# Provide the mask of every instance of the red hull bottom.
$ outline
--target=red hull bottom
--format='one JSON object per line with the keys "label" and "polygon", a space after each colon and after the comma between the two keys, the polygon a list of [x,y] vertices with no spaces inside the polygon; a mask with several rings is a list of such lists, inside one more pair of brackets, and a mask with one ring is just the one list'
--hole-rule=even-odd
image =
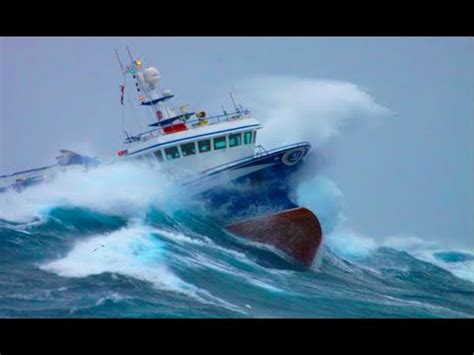
{"label": "red hull bottom", "polygon": [[311,266],[322,241],[322,231],[320,223],[315,214],[305,208],[295,208],[274,214],[253,218],[226,226],[229,231],[239,236],[253,241],[267,244],[275,247],[280,250],[293,259],[307,267]]}

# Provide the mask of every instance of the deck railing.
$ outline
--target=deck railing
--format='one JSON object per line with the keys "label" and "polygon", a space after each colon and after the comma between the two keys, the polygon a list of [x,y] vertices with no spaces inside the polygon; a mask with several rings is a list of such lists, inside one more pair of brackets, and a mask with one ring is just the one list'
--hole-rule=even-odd
{"label": "deck railing", "polygon": [[49,166],[17,172],[12,174],[4,175],[0,175],[0,189],[5,188],[24,181],[34,178],[43,176],[42,174],[55,168],[59,166],[56,164]]}
{"label": "deck railing", "polygon": [[[201,126],[203,121],[207,121],[206,125],[211,125],[216,124],[222,122],[231,121],[245,118],[250,116],[250,110],[243,109],[228,113],[225,110],[223,114],[207,117],[200,119],[196,118],[188,120],[184,122],[194,128]],[[131,144],[146,141],[155,137],[163,135],[166,135],[162,128],[155,128],[132,136],[128,136],[124,143],[125,144]]]}

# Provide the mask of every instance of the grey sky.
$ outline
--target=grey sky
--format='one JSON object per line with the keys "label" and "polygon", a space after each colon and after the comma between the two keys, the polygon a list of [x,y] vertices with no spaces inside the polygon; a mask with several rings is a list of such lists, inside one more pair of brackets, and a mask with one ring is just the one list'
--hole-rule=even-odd
{"label": "grey sky", "polygon": [[[374,124],[356,125],[331,141],[325,149],[330,153],[330,162],[325,174],[333,178],[343,192],[346,204],[345,213],[356,230],[374,237],[398,234],[407,234],[472,248],[473,238],[473,51],[472,38],[187,38],[5,38],[1,39],[0,138],[0,174],[50,164],[61,147],[91,153],[114,154],[123,139],[119,86],[122,80],[115,57],[114,48],[124,49],[127,43],[150,64],[158,66],[163,76],[163,84],[172,89],[181,102],[211,112],[219,111],[220,107],[203,107],[207,103],[223,102],[230,109],[229,89],[245,79],[263,75],[336,80],[353,83],[371,95],[377,103],[394,111],[394,116]],[[126,126],[134,127],[129,120]]]}

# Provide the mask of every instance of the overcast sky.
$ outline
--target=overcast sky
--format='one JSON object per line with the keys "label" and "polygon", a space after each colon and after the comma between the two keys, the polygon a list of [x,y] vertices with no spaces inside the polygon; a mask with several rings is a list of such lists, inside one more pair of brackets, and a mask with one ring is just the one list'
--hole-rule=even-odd
{"label": "overcast sky", "polygon": [[[231,107],[227,92],[234,86],[240,100],[248,98],[253,92],[242,92],[245,81],[257,77],[296,79],[305,87],[322,90],[321,82],[328,81],[352,84],[356,97],[362,90],[378,105],[391,111],[390,115],[373,124],[352,125],[326,143],[324,149],[331,159],[323,174],[332,178],[344,194],[345,212],[354,228],[371,236],[412,235],[473,248],[473,62],[473,40],[468,38],[158,38],[1,38],[0,137],[0,174],[51,164],[59,148],[67,148],[93,154],[114,154],[123,140],[122,108],[119,103],[119,86],[122,80],[113,48],[124,50],[126,43],[150,65],[156,65],[163,74],[163,85],[172,89],[182,103],[189,103],[194,108],[214,112],[220,111],[220,104]],[[132,131],[138,126],[128,111],[124,128]],[[134,92],[129,98],[136,100]],[[341,91],[335,90],[332,97]]]}

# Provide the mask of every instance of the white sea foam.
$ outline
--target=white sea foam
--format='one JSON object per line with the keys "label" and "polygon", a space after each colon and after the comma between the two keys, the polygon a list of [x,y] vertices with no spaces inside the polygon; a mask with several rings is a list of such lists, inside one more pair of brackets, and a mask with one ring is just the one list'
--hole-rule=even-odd
{"label": "white sea foam", "polygon": [[73,168],[58,174],[54,180],[30,187],[20,193],[9,191],[0,195],[0,218],[10,221],[23,222],[30,221],[35,218],[41,218],[50,208],[67,205],[85,207],[109,214],[131,216],[139,216],[146,212],[146,206],[157,205],[161,208],[171,208],[180,204],[184,204],[185,199],[180,199],[178,190],[171,180],[167,175],[160,173],[159,167],[150,167],[139,164],[129,163],[123,164],[106,165],[86,171],[80,168]]}
{"label": "white sea foam", "polygon": [[307,177],[298,181],[296,192],[296,200],[300,206],[308,208],[316,214],[322,226],[324,234],[329,234],[336,226],[344,224],[346,220],[343,211],[344,204],[343,193],[331,179],[321,175],[317,175],[312,177]]}
{"label": "white sea foam", "polygon": [[407,252],[420,260],[428,262],[444,269],[450,272],[454,275],[458,277],[469,281],[474,282],[474,260],[452,261],[454,262],[445,261],[435,257],[435,253],[443,252],[460,253],[472,256],[474,256],[474,251],[463,248],[446,248],[439,244],[433,241],[428,241],[415,236],[400,236],[391,236],[386,238],[382,245]]}
{"label": "white sea foam", "polygon": [[184,281],[169,268],[163,243],[159,238],[160,231],[144,225],[136,224],[108,234],[98,235],[78,242],[66,256],[58,260],[51,261],[40,265],[41,269],[55,273],[59,276],[77,278],[106,273],[120,274],[148,282],[158,289],[180,293],[197,300],[202,303],[217,305],[237,312],[241,312],[240,308],[213,295],[209,292],[201,289],[190,283]]}
{"label": "white sea foam", "polygon": [[108,234],[100,235],[78,242],[64,258],[46,263],[40,266],[44,270],[49,271],[65,277],[85,277],[91,275],[96,275],[106,272],[117,273],[148,281],[160,288],[176,291],[183,290],[185,283],[168,269],[163,256],[164,251],[159,239],[151,237],[152,229],[144,226],[130,226]]}

